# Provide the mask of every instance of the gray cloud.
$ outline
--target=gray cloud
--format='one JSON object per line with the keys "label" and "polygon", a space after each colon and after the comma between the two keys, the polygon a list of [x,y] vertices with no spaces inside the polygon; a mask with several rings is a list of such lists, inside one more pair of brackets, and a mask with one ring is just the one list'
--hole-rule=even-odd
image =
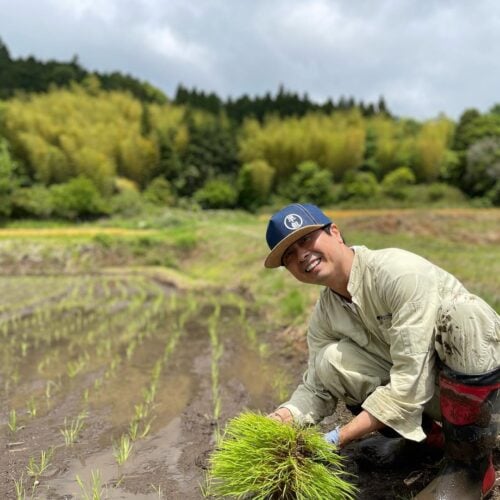
{"label": "gray cloud", "polygon": [[499,101],[500,66],[496,62],[500,41],[500,4],[494,0],[423,0],[419,1],[401,0],[358,1],[340,0],[257,0],[253,1],[207,0],[28,0],[1,0],[0,35],[15,57],[31,55],[43,59],[69,59],[76,54],[85,67],[102,71],[119,70],[151,82],[172,96],[178,83],[217,93],[224,97],[275,92],[280,84],[321,101],[329,97],[351,96],[373,102],[382,94],[395,114],[421,119],[433,117],[442,111],[455,119],[467,107],[476,107],[484,111]]}

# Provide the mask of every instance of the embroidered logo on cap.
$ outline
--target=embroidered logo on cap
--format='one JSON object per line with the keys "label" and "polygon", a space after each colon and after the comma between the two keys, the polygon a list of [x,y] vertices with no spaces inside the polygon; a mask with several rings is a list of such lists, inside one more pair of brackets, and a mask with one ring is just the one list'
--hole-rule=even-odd
{"label": "embroidered logo on cap", "polygon": [[301,217],[299,215],[295,214],[290,214],[285,217],[284,222],[285,227],[290,230],[294,230],[299,228],[303,225],[303,221]]}

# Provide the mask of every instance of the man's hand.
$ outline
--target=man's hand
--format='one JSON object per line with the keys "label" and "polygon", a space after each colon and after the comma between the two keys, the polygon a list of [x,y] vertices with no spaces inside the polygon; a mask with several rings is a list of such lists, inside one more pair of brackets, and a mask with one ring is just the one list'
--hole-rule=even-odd
{"label": "man's hand", "polygon": [[329,443],[334,445],[337,447],[341,446],[340,445],[340,426],[337,426],[335,429],[329,432],[324,435],[324,439]]}
{"label": "man's hand", "polygon": [[286,408],[282,407],[267,415],[270,418],[274,420],[278,421],[282,423],[290,423],[293,421],[293,417],[290,411]]}

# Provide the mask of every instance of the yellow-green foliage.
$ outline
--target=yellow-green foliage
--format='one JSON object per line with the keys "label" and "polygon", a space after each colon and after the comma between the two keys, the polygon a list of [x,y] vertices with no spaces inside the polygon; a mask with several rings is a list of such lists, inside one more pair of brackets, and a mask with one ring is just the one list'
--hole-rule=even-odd
{"label": "yellow-green foliage", "polygon": [[245,498],[262,499],[293,499],[302,500],[353,499],[356,488],[347,481],[348,476],[342,470],[342,460],[333,447],[324,440],[322,434],[315,428],[303,428],[296,425],[285,425],[258,414],[244,413],[230,421],[223,436],[211,457],[207,493],[211,495],[241,499]]}
{"label": "yellow-green foliage", "polygon": [[374,157],[383,174],[401,166],[407,166],[413,169],[419,180],[429,182],[436,179],[443,164],[453,135],[454,123],[445,118],[430,120],[421,124],[408,120],[395,120],[382,116],[376,116],[368,120],[368,126],[375,138],[375,153]]}
{"label": "yellow-green foliage", "polygon": [[240,157],[243,162],[249,162],[260,159],[266,160],[269,164],[276,169],[278,181],[288,176],[302,162],[308,160],[315,161],[320,167],[330,170],[336,179],[340,179],[346,171],[355,167],[361,163],[364,154],[365,132],[365,123],[358,110],[353,110],[349,112],[335,113],[329,116],[311,113],[301,118],[280,119],[276,117],[269,118],[262,126],[255,120],[245,121],[239,141]]}
{"label": "yellow-green foliage", "polygon": [[82,174],[91,179],[103,193],[109,193],[113,186],[113,178],[117,175],[127,177],[142,186],[149,180],[151,170],[158,163],[158,146],[155,138],[141,136],[141,119],[143,110],[140,102],[124,92],[106,92],[75,85],[70,90],[54,89],[46,94],[31,95],[28,99],[19,98],[8,101],[4,108],[4,131],[18,157],[25,162],[37,179],[46,184],[63,182]]}
{"label": "yellow-green foliage", "polygon": [[453,135],[454,126],[452,122],[444,118],[439,118],[441,119],[425,122],[418,136],[416,142],[416,160],[414,168],[416,174],[419,179],[428,182],[436,180],[444,163],[447,151],[450,146]]}

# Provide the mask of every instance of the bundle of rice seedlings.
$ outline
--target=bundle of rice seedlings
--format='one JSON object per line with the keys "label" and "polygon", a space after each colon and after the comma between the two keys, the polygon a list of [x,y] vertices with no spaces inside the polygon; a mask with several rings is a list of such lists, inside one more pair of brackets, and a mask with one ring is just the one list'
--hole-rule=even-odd
{"label": "bundle of rice seedlings", "polygon": [[300,500],[351,499],[355,498],[356,488],[346,480],[349,474],[342,470],[342,458],[336,452],[334,447],[326,442],[320,432],[312,427],[301,427],[297,425],[285,425],[262,415],[246,412],[231,420],[210,459],[207,480],[206,496],[259,499],[296,499]]}

